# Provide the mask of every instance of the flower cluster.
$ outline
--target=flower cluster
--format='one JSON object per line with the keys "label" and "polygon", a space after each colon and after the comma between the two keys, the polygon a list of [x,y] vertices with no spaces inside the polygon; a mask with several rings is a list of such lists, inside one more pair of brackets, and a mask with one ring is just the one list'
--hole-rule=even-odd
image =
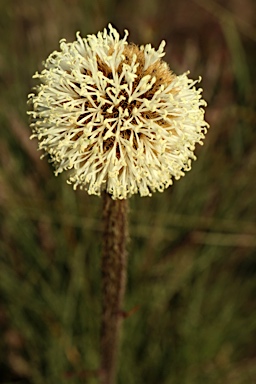
{"label": "flower cluster", "polygon": [[165,41],[161,43],[157,51],[150,44],[140,47],[127,42],[128,31],[122,39],[116,30],[110,25],[102,32],[82,38],[77,32],[77,40],[72,43],[60,42],[60,52],[55,51],[46,60],[43,71],[33,76],[41,81],[29,97],[32,136],[38,139],[40,149],[50,156],[56,170],[56,175],[68,169],[68,183],[85,190],[90,194],[100,195],[104,189],[115,199],[124,199],[138,192],[142,196],[149,196],[155,191],[162,191],[172,184],[172,178],[178,179],[191,168],[191,160],[195,158],[194,152],[196,143],[202,144],[208,125],[204,120],[204,108],[206,104],[201,95],[202,90],[195,87],[196,81],[189,79],[186,72],[180,76],[175,75],[163,60]]}

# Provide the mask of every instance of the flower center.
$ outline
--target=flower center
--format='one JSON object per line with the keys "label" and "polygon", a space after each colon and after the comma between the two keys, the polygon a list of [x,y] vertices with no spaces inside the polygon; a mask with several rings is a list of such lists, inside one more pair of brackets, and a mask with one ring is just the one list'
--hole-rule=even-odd
{"label": "flower center", "polygon": [[[81,97],[85,99],[83,111],[77,119],[77,126],[83,128],[91,125],[91,133],[88,138],[103,139],[103,148],[104,152],[111,151],[117,140],[116,151],[116,158],[120,159],[120,146],[124,146],[129,142],[136,151],[138,148],[138,140],[144,133],[134,134],[138,127],[145,126],[145,121],[153,120],[160,127],[168,126],[169,124],[155,109],[149,106],[150,102],[162,85],[166,87],[172,82],[175,77],[166,64],[159,59],[146,69],[144,53],[139,47],[133,44],[127,44],[124,48],[122,54],[122,59],[117,68],[113,69],[96,54],[96,62],[97,67],[96,78],[102,83],[90,85],[90,92]],[[93,77],[91,72],[85,70],[85,76],[89,76]],[[109,48],[109,55],[113,54],[113,48]],[[72,140],[76,140],[80,136],[79,132]],[[76,87],[80,88],[83,86],[76,83]],[[160,99],[157,101],[162,104],[163,100]],[[132,81],[128,78],[132,75]],[[153,132],[150,133],[152,138]]]}

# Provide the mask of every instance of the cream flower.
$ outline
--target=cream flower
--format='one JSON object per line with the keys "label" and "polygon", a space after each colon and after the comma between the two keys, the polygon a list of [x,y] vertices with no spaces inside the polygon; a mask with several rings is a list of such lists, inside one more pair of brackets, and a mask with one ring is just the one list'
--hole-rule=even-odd
{"label": "cream flower", "polygon": [[123,199],[139,192],[141,196],[151,196],[152,192],[162,191],[172,184],[172,178],[178,179],[191,168],[191,159],[195,159],[194,151],[196,143],[202,144],[208,125],[204,120],[204,112],[203,108],[206,104],[201,95],[202,90],[194,88],[197,81],[190,80],[185,73],[177,77],[162,59],[164,55],[164,40],[156,51],[150,44],[139,47],[127,42],[128,31],[122,39],[116,30],[110,25],[102,32],[82,38],[77,32],[77,41],[71,43],[61,40],[60,45],[61,52],[54,51],[44,63],[45,69],[33,76],[41,81],[33,93],[29,95],[32,135],[38,139],[40,149],[49,154],[56,170],[56,175],[68,169],[68,183],[73,184],[74,190],[78,187],[87,190],[89,194],[100,195],[104,189],[115,199]]}

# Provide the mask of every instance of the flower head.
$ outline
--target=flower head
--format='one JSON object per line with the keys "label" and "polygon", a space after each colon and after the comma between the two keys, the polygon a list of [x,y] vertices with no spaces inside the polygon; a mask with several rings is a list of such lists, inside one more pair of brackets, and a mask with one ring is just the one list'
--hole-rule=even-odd
{"label": "flower head", "polygon": [[139,192],[141,196],[149,196],[155,191],[162,191],[172,184],[172,178],[179,179],[191,166],[191,160],[195,158],[194,152],[196,143],[201,144],[208,127],[205,121],[203,108],[206,104],[201,95],[202,90],[194,88],[197,81],[189,79],[186,72],[180,76],[175,75],[163,60],[165,41],[161,43],[157,51],[150,44],[139,47],[127,42],[128,31],[122,39],[116,30],[111,25],[102,32],[82,38],[77,32],[77,40],[72,43],[60,42],[60,52],[54,51],[46,60],[43,71],[33,76],[41,81],[34,93],[29,95],[32,135],[38,139],[40,149],[50,156],[56,170],[56,175],[68,169],[68,183],[86,190],[91,194],[100,195],[104,189],[115,199],[123,199]]}

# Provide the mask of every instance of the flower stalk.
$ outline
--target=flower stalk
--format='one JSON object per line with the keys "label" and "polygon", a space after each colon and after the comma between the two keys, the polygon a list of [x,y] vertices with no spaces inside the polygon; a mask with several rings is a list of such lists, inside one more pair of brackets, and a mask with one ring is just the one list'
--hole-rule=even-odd
{"label": "flower stalk", "polygon": [[113,200],[108,193],[104,193],[103,224],[104,225],[103,232],[102,270],[102,313],[101,336],[100,344],[101,348],[101,362],[102,384],[114,384],[115,380],[119,347],[120,331],[121,329],[123,301],[125,291],[127,258],[126,247],[128,231],[127,226],[127,212],[128,200]]}
{"label": "flower stalk", "polygon": [[188,77],[189,72],[178,75],[174,74],[168,64],[163,60],[165,43],[163,40],[157,50],[149,44],[140,47],[128,42],[128,30],[122,38],[116,29],[110,24],[102,32],[82,38],[78,32],[75,41],[68,44],[64,38],[60,42],[60,50],[52,52],[44,63],[44,68],[40,73],[36,72],[34,78],[38,79],[39,83],[28,96],[30,123],[33,138],[38,139],[38,148],[43,151],[42,157],[48,155],[55,169],[55,175],[66,172],[68,183],[93,195],[104,196],[104,231],[102,265],[102,295],[101,360],[102,384],[114,384],[115,380],[122,313],[122,306],[125,289],[126,273],[127,211],[127,199],[133,195],[150,196],[157,191],[161,192],[191,169],[191,162],[196,159],[195,152],[196,144],[202,144],[209,126],[204,117],[206,103],[202,97],[202,89],[195,86],[201,79],[194,81]]}

